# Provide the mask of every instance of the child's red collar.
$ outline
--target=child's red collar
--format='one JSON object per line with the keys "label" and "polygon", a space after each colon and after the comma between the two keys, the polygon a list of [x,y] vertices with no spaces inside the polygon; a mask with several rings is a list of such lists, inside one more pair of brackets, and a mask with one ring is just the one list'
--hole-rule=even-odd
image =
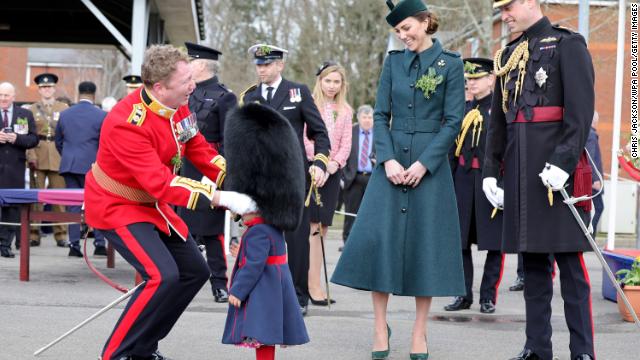
{"label": "child's red collar", "polygon": [[264,224],[265,222],[264,218],[258,216],[250,220],[244,222],[244,225],[248,227],[250,227],[259,224]]}

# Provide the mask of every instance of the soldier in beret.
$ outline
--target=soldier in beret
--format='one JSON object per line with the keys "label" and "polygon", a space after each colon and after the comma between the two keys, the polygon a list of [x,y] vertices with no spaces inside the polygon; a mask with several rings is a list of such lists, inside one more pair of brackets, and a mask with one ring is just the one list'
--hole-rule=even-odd
{"label": "soldier in beret", "polygon": [[[196,87],[189,99],[189,109],[196,115],[198,128],[208,142],[224,156],[223,145],[223,137],[225,120],[227,112],[237,106],[237,97],[220,82],[217,75],[219,68],[218,58],[222,53],[214,49],[200,45],[187,42],[185,44],[190,59],[190,66]],[[180,209],[179,214],[187,224],[196,241],[206,247],[207,262],[211,271],[210,281],[215,302],[223,303],[228,301],[227,276],[227,269],[224,245],[224,236],[225,212],[221,209],[209,209],[201,211],[194,211],[186,209]],[[204,176],[186,159],[180,175],[200,181]]]}
{"label": "soldier in beret", "polygon": [[468,90],[474,98],[466,104],[466,115],[463,120],[461,130],[453,149],[455,159],[453,172],[462,240],[462,254],[466,292],[464,296],[456,297],[453,302],[444,308],[448,311],[456,311],[470,308],[473,301],[473,264],[470,244],[476,243],[479,250],[487,250],[480,290],[480,312],[485,313],[494,313],[497,300],[497,292],[502,275],[504,260],[504,256],[501,251],[502,240],[502,212],[497,210],[502,208],[502,203],[494,204],[490,203],[482,191],[482,164],[484,160],[484,149],[486,145],[486,128],[491,116],[491,104],[494,81],[492,60],[483,58],[468,58],[463,60]]}
{"label": "soldier in beret", "polygon": [[[55,145],[55,131],[61,112],[69,107],[65,103],[58,101],[54,97],[58,76],[51,73],[43,73],[36,76],[34,80],[38,87],[38,92],[41,96],[40,100],[31,105],[30,109],[34,116],[39,143],[36,147],[27,151],[27,158],[30,169],[30,175],[32,188],[44,189],[48,181],[48,188],[61,189],[66,187],[63,177],[58,173],[61,157]],[[54,227],[54,236],[57,246],[66,247],[67,226],[58,225]],[[30,234],[30,246],[40,246],[40,227],[32,227]],[[65,212],[62,205],[52,205],[53,212]],[[34,210],[38,211],[42,209],[42,204],[34,204]]]}
{"label": "soldier in beret", "polygon": [[[553,296],[552,255],[559,267],[561,294],[564,301],[565,317],[570,333],[571,360],[595,360],[589,276],[583,258],[583,252],[592,249],[558,190],[563,189],[574,196],[591,195],[591,170],[584,151],[594,111],[594,71],[592,61],[584,39],[580,34],[551,24],[548,18],[543,15],[538,0],[494,0],[494,8],[500,9],[501,17],[513,33],[523,33],[495,54],[494,71],[497,77],[487,138],[486,156],[483,169],[483,190],[491,202],[499,202],[501,191],[498,179],[503,170],[504,191],[503,252],[522,253],[525,280],[524,293],[526,308],[526,340],[523,351],[511,360],[552,360],[551,300]],[[576,203],[580,216],[588,224],[591,201]]]}

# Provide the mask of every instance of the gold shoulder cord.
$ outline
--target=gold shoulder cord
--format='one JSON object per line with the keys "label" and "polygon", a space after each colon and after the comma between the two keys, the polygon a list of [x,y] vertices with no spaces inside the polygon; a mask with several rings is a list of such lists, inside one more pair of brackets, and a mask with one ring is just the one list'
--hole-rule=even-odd
{"label": "gold shoulder cord", "polygon": [[[483,117],[477,108],[468,112],[466,116],[464,117],[461,129],[461,131],[456,140],[457,148],[456,146],[455,155],[456,157],[460,156],[461,150],[467,133],[472,123],[474,125],[472,135],[472,147],[477,146],[479,142],[480,134],[482,127]],[[476,137],[476,131],[479,124],[480,128],[477,134],[477,140]]]}
{"label": "gold shoulder cord", "polygon": [[494,72],[496,76],[500,78],[502,87],[502,109],[505,114],[508,110],[507,106],[508,96],[508,92],[506,88],[507,76],[508,73],[517,68],[519,69],[518,77],[516,81],[516,87],[514,97],[514,104],[521,93],[524,83],[524,79],[526,72],[526,64],[529,58],[528,41],[527,39],[518,45],[513,52],[504,66],[501,66],[501,59],[504,48],[497,51],[494,58]]}

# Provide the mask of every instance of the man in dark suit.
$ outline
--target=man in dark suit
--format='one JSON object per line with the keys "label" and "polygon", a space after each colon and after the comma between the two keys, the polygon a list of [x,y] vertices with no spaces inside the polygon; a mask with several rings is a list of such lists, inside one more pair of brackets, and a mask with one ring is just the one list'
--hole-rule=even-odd
{"label": "man in dark suit", "polygon": [[[32,113],[28,110],[15,106],[13,102],[15,98],[15,87],[11,84],[6,82],[0,84],[0,122],[2,126],[0,130],[0,188],[24,188],[25,182],[25,172],[26,150],[35,147],[38,142],[35,123]],[[12,238],[16,235],[16,244],[19,243],[19,233],[14,226],[8,226],[0,225],[0,256],[10,258],[15,257],[10,248]],[[19,208],[15,206],[5,206],[0,209],[0,221],[19,223]]]}
{"label": "man in dark suit", "polygon": [[[342,173],[345,207],[346,213],[356,214],[360,206],[371,173],[375,164],[375,154],[373,138],[373,108],[369,105],[363,105],[358,108],[357,113],[358,124],[353,125],[352,144],[351,151],[345,167]],[[348,215],[345,218],[342,236],[344,242],[346,242],[355,218]]]}
{"label": "man in dark suit", "polygon": [[[78,87],[79,97],[78,103],[61,113],[55,133],[55,144],[58,151],[61,155],[61,160],[59,173],[64,177],[67,188],[84,188],[85,180],[85,175],[89,170],[96,159],[100,134],[102,123],[107,113],[94,105],[96,86],[93,82],[86,81],[80,83]],[[80,225],[69,225],[69,237],[70,245],[69,256],[82,257],[80,249]],[[106,255],[105,241],[101,231],[95,230],[94,255]],[[81,206],[67,206],[68,211],[77,213],[81,211]]]}
{"label": "man in dark suit", "polygon": [[[190,59],[190,66],[193,78],[196,83],[196,88],[189,98],[189,108],[197,117],[198,128],[209,144],[218,150],[218,154],[224,155],[222,144],[223,138],[225,118],[228,111],[237,106],[237,99],[235,95],[218,81],[217,75],[219,66],[218,59],[222,52],[206,47],[188,42],[185,43]],[[225,209],[190,210],[185,208],[180,208],[178,212],[188,226],[197,243],[205,245],[207,261],[211,274],[210,281],[215,302],[224,303],[228,301],[227,277],[226,273],[227,269],[224,245]],[[203,180],[203,174],[194,167],[186,158],[180,174],[198,181]]]}
{"label": "man in dark suit", "polygon": [[[253,54],[260,83],[252,86],[243,92],[240,97],[242,103],[257,102],[271,107],[288,119],[298,137],[301,153],[306,160],[303,139],[303,132],[306,124],[306,137],[314,142],[314,160],[310,165],[305,161],[305,169],[307,169],[307,191],[313,178],[315,186],[320,187],[324,184],[330,146],[327,130],[307,86],[286,80],[281,75],[285,65],[285,54],[289,51],[275,46],[263,44],[258,44],[251,47],[248,51]],[[289,252],[289,264],[302,312],[306,314],[309,299],[308,290],[309,246],[310,218],[306,207],[300,225],[295,231],[285,233],[285,239],[287,243]]]}

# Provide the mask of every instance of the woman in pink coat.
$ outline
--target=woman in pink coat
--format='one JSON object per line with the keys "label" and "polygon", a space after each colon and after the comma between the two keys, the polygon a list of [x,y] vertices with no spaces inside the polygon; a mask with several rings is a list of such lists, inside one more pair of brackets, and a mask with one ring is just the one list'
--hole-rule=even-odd
{"label": "woman in pink coat", "polygon": [[[339,170],[345,166],[351,150],[353,110],[346,100],[348,87],[345,69],[335,62],[327,61],[318,69],[313,95],[314,101],[322,116],[330,138],[331,150],[326,175],[328,177],[324,185],[319,189],[319,193],[322,205],[318,206],[313,198],[310,207],[310,239],[309,276],[308,280],[309,296],[313,305],[328,306],[327,297],[321,285],[322,252],[319,234],[320,230],[325,237],[328,226],[332,225],[333,214],[337,204],[340,187],[340,177]],[[306,154],[309,161],[313,161],[313,142],[304,137]]]}

